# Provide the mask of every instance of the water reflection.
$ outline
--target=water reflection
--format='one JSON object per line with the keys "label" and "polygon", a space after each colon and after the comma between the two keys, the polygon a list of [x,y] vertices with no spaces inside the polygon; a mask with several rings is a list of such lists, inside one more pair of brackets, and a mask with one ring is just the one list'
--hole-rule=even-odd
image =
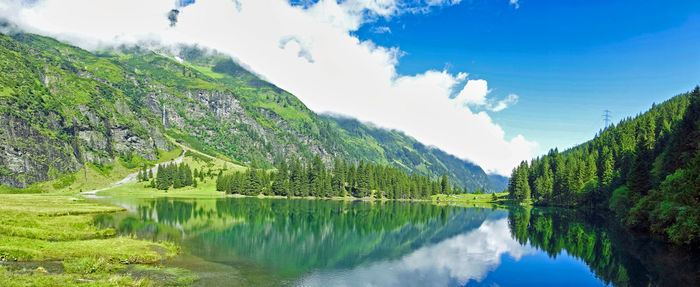
{"label": "water reflection", "polygon": [[613,216],[608,214],[577,212],[563,209],[545,208],[540,209],[518,208],[509,211],[509,223],[512,234],[521,244],[530,244],[553,258],[563,255],[572,256],[585,262],[596,276],[606,283],[618,286],[698,286],[700,282],[700,263],[696,250],[674,247],[640,234],[632,235],[614,220]]}
{"label": "water reflection", "polygon": [[[360,202],[271,199],[151,199],[113,198],[109,202],[128,208],[128,213],[98,217],[99,224],[116,228],[121,233],[152,239],[180,242],[187,252],[207,261],[233,266],[237,270],[245,270],[246,284],[321,286],[437,286],[550,284],[643,286],[652,285],[697,285],[699,264],[687,252],[683,253],[647,238],[634,237],[601,216],[551,209],[526,209],[498,210],[450,207],[402,202]],[[664,260],[664,267],[657,266],[653,260]],[[264,282],[252,278],[265,278]]]}
{"label": "water reflection", "polygon": [[511,237],[506,218],[485,220],[479,228],[452,237],[433,245],[423,247],[397,260],[387,260],[365,266],[361,265],[350,270],[319,271],[306,276],[299,281],[299,285],[306,286],[436,286],[464,285],[471,280],[482,281],[490,270],[497,268],[500,264],[502,256],[506,254],[517,260],[525,254],[534,253],[534,249],[521,245]]}

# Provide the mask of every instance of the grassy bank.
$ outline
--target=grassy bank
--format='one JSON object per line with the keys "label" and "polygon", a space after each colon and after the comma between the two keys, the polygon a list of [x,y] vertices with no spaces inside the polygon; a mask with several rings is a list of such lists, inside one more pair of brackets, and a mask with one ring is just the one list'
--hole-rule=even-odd
{"label": "grassy bank", "polygon": [[93,217],[98,214],[120,212],[122,208],[89,203],[78,197],[28,194],[16,195],[1,194],[0,199],[0,245],[0,286],[61,286],[81,284],[88,286],[140,286],[163,285],[188,285],[195,279],[188,271],[158,266],[161,261],[174,257],[179,251],[178,246],[165,242],[158,243],[116,236],[114,229],[102,229],[94,225]]}
{"label": "grassy bank", "polygon": [[[237,194],[226,194],[223,192],[216,191],[215,183],[216,179],[207,177],[204,181],[199,183],[198,187],[193,187],[189,186],[177,189],[170,189],[166,191],[148,187],[149,182],[134,182],[125,184],[99,193],[99,195],[110,196],[120,196],[144,198],[159,197],[188,198],[217,197],[245,197],[268,198],[287,198],[287,197],[275,195],[268,196],[264,195],[253,196],[249,196]],[[390,199],[370,197],[360,198],[351,196],[341,197],[327,197],[319,198],[311,196],[303,197],[291,197],[299,199],[317,199],[340,200],[360,200],[373,201],[377,200],[384,201],[391,200],[425,202],[431,202],[437,204],[447,204],[465,206],[486,205],[503,205],[508,204],[507,198],[507,193],[497,193],[495,199],[492,194],[470,194],[448,195],[434,195],[427,199]]]}
{"label": "grassy bank", "polygon": [[435,195],[430,198],[435,203],[455,205],[464,206],[468,207],[472,206],[503,205],[509,204],[507,197],[508,193],[504,192],[505,193],[483,194],[469,194],[447,195]]}

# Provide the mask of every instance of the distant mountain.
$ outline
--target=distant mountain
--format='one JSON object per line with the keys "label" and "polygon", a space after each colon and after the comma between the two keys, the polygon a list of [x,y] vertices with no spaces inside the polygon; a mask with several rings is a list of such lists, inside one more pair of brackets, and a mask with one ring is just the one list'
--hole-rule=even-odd
{"label": "distant mountain", "polygon": [[383,158],[389,159],[388,163],[402,168],[407,171],[414,171],[424,174],[438,175],[444,173],[457,182],[468,187],[473,191],[478,187],[485,190],[502,192],[507,186],[507,178],[490,177],[478,165],[465,161],[434,147],[428,147],[399,131],[379,128],[358,121],[353,119],[323,115],[321,117],[336,124],[340,128],[341,138],[346,141],[345,146],[354,147],[352,154],[364,154],[363,148],[367,145],[380,147],[383,153]]}
{"label": "distant mountain", "polygon": [[501,175],[495,174],[490,174],[488,175],[491,185],[491,189],[498,192],[501,192],[507,189],[509,180],[509,178]]}
{"label": "distant mountain", "polygon": [[139,166],[141,162],[156,160],[160,151],[173,149],[172,138],[203,152],[243,164],[254,162],[261,167],[271,167],[277,159],[295,157],[308,160],[319,154],[327,164],[336,157],[356,162],[361,160],[396,166],[408,172],[416,172],[436,177],[446,173],[450,180],[469,189],[503,190],[502,181],[494,181],[477,165],[455,157],[435,148],[427,147],[401,132],[379,129],[354,120],[316,115],[293,95],[261,79],[228,57],[195,47],[182,47],[177,55],[133,47],[94,53],[42,36],[28,34],[0,35],[0,180],[0,184],[15,187],[23,187],[77,171],[86,166],[98,169],[118,164],[128,167]]}

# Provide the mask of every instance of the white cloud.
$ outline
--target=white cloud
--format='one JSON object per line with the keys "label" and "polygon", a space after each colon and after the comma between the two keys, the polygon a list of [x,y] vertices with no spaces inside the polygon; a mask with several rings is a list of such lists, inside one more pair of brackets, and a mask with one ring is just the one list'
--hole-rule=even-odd
{"label": "white cloud", "polygon": [[364,23],[378,17],[390,18],[403,13],[423,13],[432,7],[455,4],[460,1],[440,0],[426,1],[419,5],[410,5],[394,0],[349,0],[339,3],[334,0],[323,0],[309,6],[292,6],[283,0],[222,0],[200,1],[181,9],[176,27],[170,27],[166,15],[175,5],[171,0],[142,1],[138,0],[109,1],[77,0],[39,0],[32,4],[15,1],[0,2],[0,15],[29,31],[53,36],[89,49],[128,43],[156,42],[167,45],[179,43],[197,43],[229,54],[266,79],[296,95],[312,109],[318,112],[333,112],[348,115],[385,127],[398,129],[429,145],[433,145],[458,156],[473,161],[488,170],[507,175],[518,162],[531,157],[536,143],[525,140],[521,135],[507,140],[500,126],[494,123],[485,111],[473,112],[464,103],[492,111],[502,110],[517,99],[515,95],[495,104],[487,97],[489,92],[485,80],[469,80],[454,100],[450,98],[454,90],[464,84],[467,74],[433,70],[410,76],[398,74],[396,70],[401,52],[398,48],[377,46],[370,41],[362,41],[350,34]]}
{"label": "white cloud", "polygon": [[466,84],[453,100],[466,106],[470,106],[476,108],[482,108],[490,111],[497,112],[501,111],[517,103],[519,98],[516,94],[510,94],[505,98],[499,100],[487,98],[488,94],[492,91],[488,87],[486,80],[468,80]]}
{"label": "white cloud", "polygon": [[496,112],[503,110],[517,103],[519,99],[519,97],[515,94],[509,94],[506,98],[496,102],[495,104],[489,107],[490,110]]}
{"label": "white cloud", "polygon": [[519,0],[510,0],[509,3],[510,5],[514,6],[515,9],[518,9],[520,7]]}
{"label": "white cloud", "polygon": [[486,104],[486,96],[491,92],[488,88],[487,81],[483,80],[468,80],[467,83],[457,96],[455,100],[466,105],[482,106]]}
{"label": "white cloud", "polygon": [[284,37],[280,39],[279,46],[280,49],[287,49],[299,51],[297,53],[298,57],[306,59],[308,62],[313,63],[313,57],[309,51],[309,47],[299,39],[293,36]]}
{"label": "white cloud", "polygon": [[477,229],[467,233],[461,234],[433,245],[424,247],[416,250],[412,253],[396,260],[381,261],[367,266],[360,266],[349,270],[319,271],[310,274],[300,279],[297,285],[304,286],[439,286],[464,285],[471,280],[482,281],[490,270],[496,269],[501,263],[502,255],[507,254],[518,261],[522,256],[536,252],[532,247],[521,245],[511,237],[506,218],[496,220],[487,220]]}

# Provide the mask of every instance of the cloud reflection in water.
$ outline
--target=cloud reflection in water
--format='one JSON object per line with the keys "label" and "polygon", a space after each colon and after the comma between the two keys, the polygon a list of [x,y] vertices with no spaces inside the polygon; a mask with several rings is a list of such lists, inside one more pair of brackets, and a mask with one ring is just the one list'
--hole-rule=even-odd
{"label": "cloud reflection in water", "polygon": [[443,286],[464,285],[470,280],[481,281],[490,270],[496,269],[500,264],[502,254],[508,254],[517,261],[524,255],[536,253],[534,248],[527,246],[522,246],[512,238],[506,217],[495,220],[487,220],[476,230],[461,234],[433,245],[421,248],[397,260],[382,261],[346,270],[315,271],[308,275],[301,278],[297,283],[301,286]]}

